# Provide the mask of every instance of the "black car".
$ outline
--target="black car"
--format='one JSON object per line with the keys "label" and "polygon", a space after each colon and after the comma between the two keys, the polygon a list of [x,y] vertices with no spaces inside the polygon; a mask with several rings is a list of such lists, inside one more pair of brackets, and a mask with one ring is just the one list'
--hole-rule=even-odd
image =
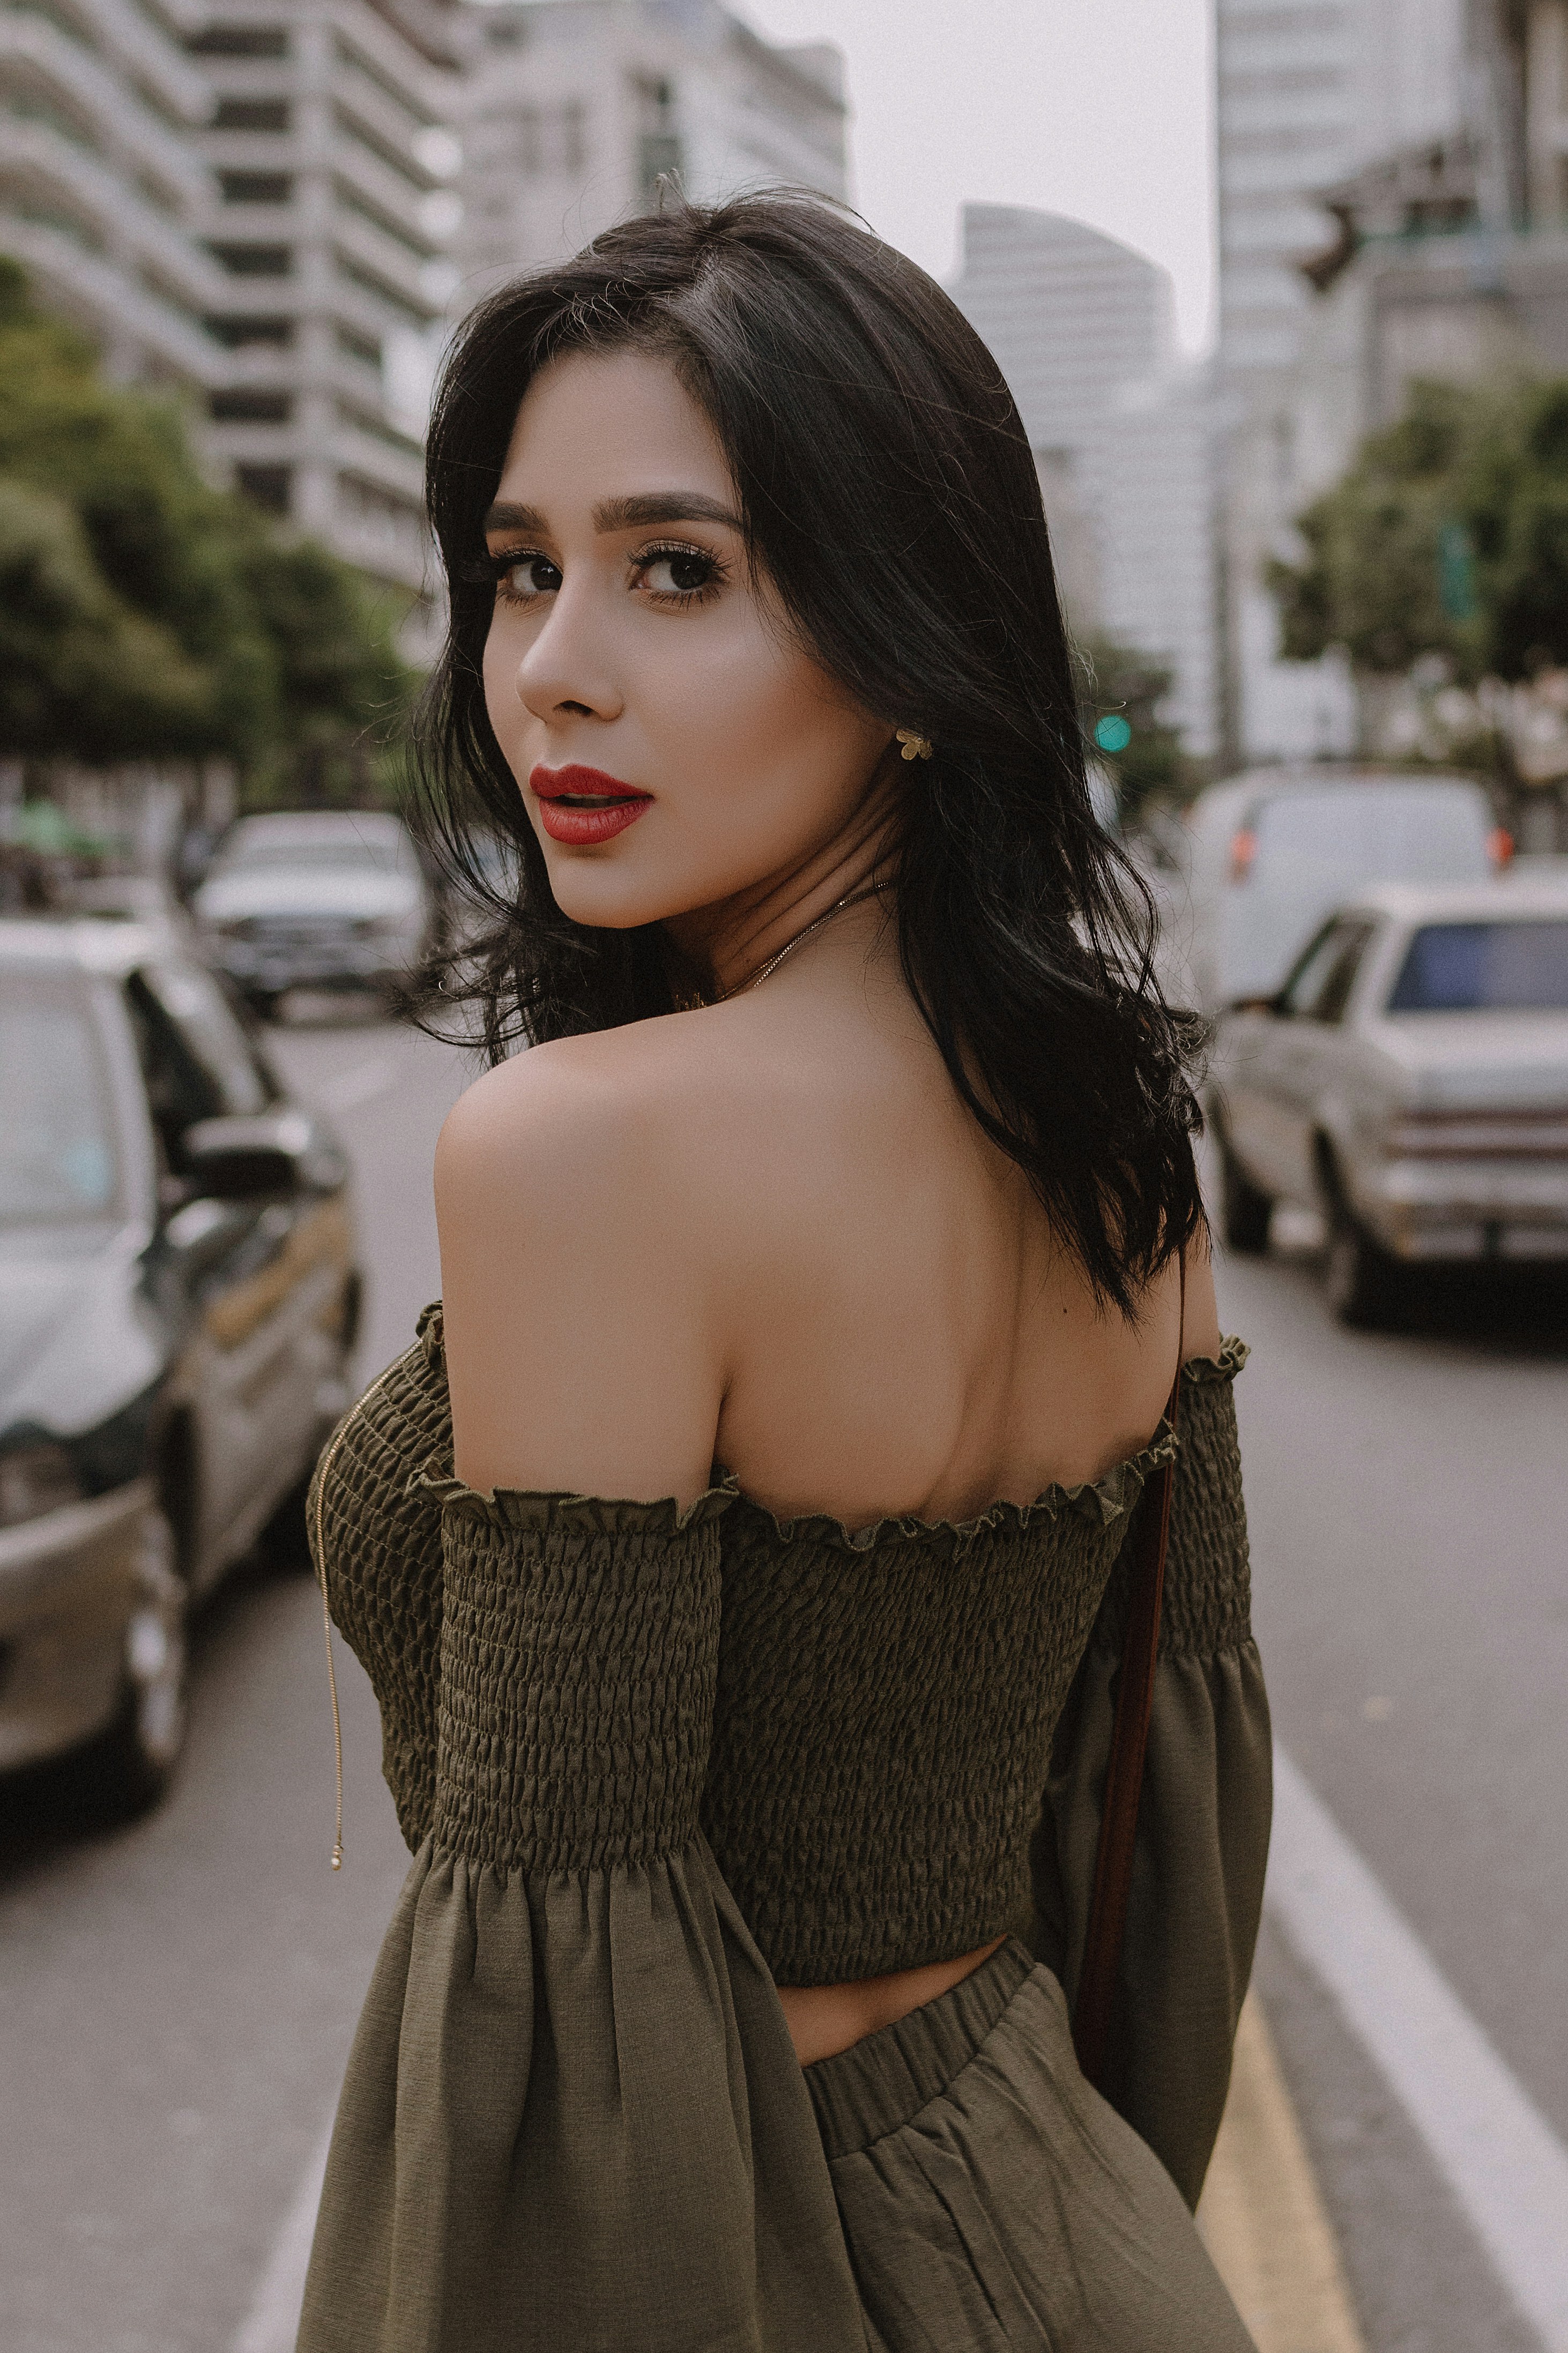
{"label": "black car", "polygon": [[322,1437],[344,1404],[360,1297],[346,1162],[331,1131],[284,1094],[256,1039],[216,977],[162,932],[122,922],[0,920],[0,1772],[76,1752],[109,1812],[131,1812],[159,1796],[177,1759],[185,1724],[185,1625],[188,1607],[262,1536],[292,1522]]}

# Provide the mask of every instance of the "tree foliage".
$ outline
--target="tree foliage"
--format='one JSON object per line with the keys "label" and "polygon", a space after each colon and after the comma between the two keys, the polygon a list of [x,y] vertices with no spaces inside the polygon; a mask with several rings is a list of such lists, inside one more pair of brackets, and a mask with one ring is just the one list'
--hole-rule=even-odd
{"label": "tree foliage", "polygon": [[1500,386],[1415,385],[1405,416],[1366,441],[1343,479],[1297,519],[1304,553],[1300,562],[1272,564],[1268,578],[1281,615],[1281,650],[1287,658],[1305,661],[1340,646],[1363,672],[1401,674],[1424,655],[1441,655],[1460,681],[1526,679],[1548,665],[1568,664],[1568,380],[1528,380]]}
{"label": "tree foliage", "polygon": [[318,544],[284,541],[258,510],[205,480],[185,441],[183,414],[172,400],[103,383],[88,342],[31,307],[21,271],[0,259],[0,753],[106,763],[148,757],[228,755],[251,776],[273,776],[325,745],[340,751],[379,733],[407,706],[413,680],[395,651],[389,612],[366,582]]}

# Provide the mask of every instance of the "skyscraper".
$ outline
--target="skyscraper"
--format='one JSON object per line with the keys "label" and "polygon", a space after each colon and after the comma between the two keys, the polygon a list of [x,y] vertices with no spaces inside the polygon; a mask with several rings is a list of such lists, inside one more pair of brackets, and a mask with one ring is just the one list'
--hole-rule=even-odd
{"label": "skyscraper", "polygon": [[1212,414],[1205,371],[1181,364],[1175,345],[1172,281],[1154,262],[1076,220],[1019,207],[969,204],[963,212],[963,269],[951,291],[996,358],[1013,391],[1035,454],[1069,621],[1081,636],[1100,631],[1173,667],[1169,712],[1192,754],[1205,755],[1215,750],[1217,724],[1210,449]]}

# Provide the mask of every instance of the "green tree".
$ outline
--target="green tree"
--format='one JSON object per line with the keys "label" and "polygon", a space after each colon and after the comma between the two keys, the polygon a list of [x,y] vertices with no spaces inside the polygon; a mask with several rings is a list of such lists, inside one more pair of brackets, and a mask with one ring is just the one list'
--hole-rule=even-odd
{"label": "green tree", "polygon": [[256,508],[207,484],[190,452],[181,410],[170,399],[103,383],[88,342],[33,307],[16,265],[0,259],[0,551],[10,612],[0,642],[6,675],[0,691],[0,751],[106,762],[135,757],[226,754],[278,790],[324,741],[340,747],[383,734],[407,706],[413,681],[394,646],[389,617],[358,574],[310,542],[285,542]]}
{"label": "green tree", "polygon": [[1273,563],[1268,576],[1281,616],[1281,651],[1303,661],[1342,646],[1357,669],[1372,674],[1403,674],[1423,655],[1441,654],[1460,681],[1527,678],[1547,664],[1568,663],[1568,382],[1548,379],[1479,388],[1422,383],[1413,388],[1404,417],[1366,441],[1344,478],[1297,520],[1305,552],[1296,564]]}

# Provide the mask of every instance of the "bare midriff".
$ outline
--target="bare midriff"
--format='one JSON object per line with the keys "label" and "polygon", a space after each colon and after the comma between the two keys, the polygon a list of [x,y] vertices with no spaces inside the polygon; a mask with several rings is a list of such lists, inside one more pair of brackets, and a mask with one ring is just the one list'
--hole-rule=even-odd
{"label": "bare midriff", "polygon": [[778,1996],[800,2063],[803,2067],[843,2052],[869,2034],[895,2023],[950,1990],[990,1957],[1005,1939],[999,1937],[964,1956],[891,1974],[824,1987],[778,1988]]}

